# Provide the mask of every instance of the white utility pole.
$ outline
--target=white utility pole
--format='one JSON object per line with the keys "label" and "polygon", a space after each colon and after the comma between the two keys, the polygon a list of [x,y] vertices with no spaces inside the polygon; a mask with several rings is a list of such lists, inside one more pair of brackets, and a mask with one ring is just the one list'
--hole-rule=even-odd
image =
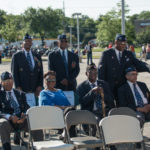
{"label": "white utility pole", "polygon": [[72,26],[69,26],[70,30],[70,48],[72,51]]}
{"label": "white utility pole", "polygon": [[63,21],[64,31],[64,35],[66,33],[65,28],[65,1],[63,0],[63,14],[64,12]]}
{"label": "white utility pole", "polygon": [[78,48],[77,46],[78,52],[78,56],[80,56],[80,38],[79,33],[80,35],[79,30],[79,15],[80,17],[81,13],[74,13],[73,16],[77,16],[77,38]]}
{"label": "white utility pole", "polygon": [[121,0],[122,2],[121,6],[122,4],[122,34],[126,35],[125,34],[125,0]]}

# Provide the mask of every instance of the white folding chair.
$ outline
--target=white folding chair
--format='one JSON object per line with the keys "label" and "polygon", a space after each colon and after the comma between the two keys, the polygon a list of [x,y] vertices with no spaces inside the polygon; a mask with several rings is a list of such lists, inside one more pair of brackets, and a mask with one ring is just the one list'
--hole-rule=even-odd
{"label": "white folding chair", "polygon": [[27,117],[29,130],[30,136],[30,141],[32,148],[32,149],[43,150],[73,150],[74,148],[75,147],[71,144],[67,144],[57,139],[54,139],[54,137],[48,141],[43,141],[35,142],[33,141],[31,131],[36,130],[40,130],[40,129],[44,130],[49,129],[64,129],[65,127],[64,119],[63,115],[63,111],[59,108],[54,106],[34,106],[36,107],[32,107],[27,110]]}
{"label": "white folding chair", "polygon": [[126,143],[134,143],[132,144],[138,143],[142,143],[142,149],[144,149],[143,142],[143,138],[140,127],[140,123],[139,120],[134,117],[130,116],[120,115],[112,115],[114,116],[109,116],[102,119],[99,124],[101,130],[103,134],[103,142],[105,149],[111,145],[121,144]]}
{"label": "white folding chair", "polygon": [[[125,115],[134,117],[138,119],[137,115],[135,111],[128,107],[120,107],[116,108],[112,108],[109,112],[108,114],[109,116],[116,115]],[[143,134],[144,126],[144,122],[142,123],[140,123],[141,130],[142,132],[142,136]],[[149,138],[145,136],[143,136],[144,142],[149,142]]]}

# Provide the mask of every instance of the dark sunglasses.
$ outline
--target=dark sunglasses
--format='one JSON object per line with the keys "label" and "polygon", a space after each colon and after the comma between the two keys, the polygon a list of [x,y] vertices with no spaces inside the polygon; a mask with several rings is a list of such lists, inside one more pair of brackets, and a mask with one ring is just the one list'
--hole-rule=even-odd
{"label": "dark sunglasses", "polygon": [[67,43],[69,41],[65,40],[61,40],[62,44],[63,42]]}
{"label": "dark sunglasses", "polygon": [[137,76],[139,74],[137,73],[132,73],[129,75],[133,76]]}
{"label": "dark sunglasses", "polygon": [[46,79],[47,82],[56,82],[56,79]]}
{"label": "dark sunglasses", "polygon": [[128,72],[129,76],[137,76],[138,74],[139,73],[135,73],[129,72],[129,74]]}
{"label": "dark sunglasses", "polygon": [[126,45],[128,43],[124,42],[119,42],[119,45]]}

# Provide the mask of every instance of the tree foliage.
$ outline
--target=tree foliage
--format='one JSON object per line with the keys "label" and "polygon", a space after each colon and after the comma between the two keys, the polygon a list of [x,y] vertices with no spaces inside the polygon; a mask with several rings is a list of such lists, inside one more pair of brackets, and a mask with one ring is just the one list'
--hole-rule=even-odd
{"label": "tree foliage", "polygon": [[39,35],[42,40],[42,41],[47,37],[56,37],[58,34],[59,28],[62,26],[61,21],[61,16],[63,15],[62,11],[57,9],[58,10],[53,10],[53,9],[49,7],[46,9],[39,8],[37,9],[33,8],[29,8],[26,10],[24,14],[24,19],[26,23],[27,21],[27,30],[31,33],[35,34],[39,34]]}
{"label": "tree foliage", "polygon": [[13,42],[21,39],[21,36],[19,35],[23,35],[20,33],[22,32],[21,29],[22,29],[21,24],[21,18],[20,16],[10,15],[6,15],[5,18],[5,23],[1,28],[0,32],[2,36],[4,39],[10,41],[8,42]]}
{"label": "tree foliage", "polygon": [[102,16],[101,19],[102,20],[98,26],[97,25],[98,30],[96,34],[97,36],[97,40],[98,40],[100,45],[102,46],[106,46],[108,43],[112,41],[113,42],[114,42],[114,38],[116,34],[116,33],[120,33],[121,29],[121,21],[122,20],[118,19],[118,15],[117,15],[115,10],[113,10],[107,13],[107,14]]}
{"label": "tree foliage", "polygon": [[[96,35],[95,34],[97,30],[96,27],[97,23],[93,19],[88,17],[89,16],[82,15],[79,19],[80,35],[80,43],[81,41],[83,46],[88,43],[89,40],[97,38],[96,37]],[[67,18],[67,23],[68,25],[66,29],[66,31],[68,34],[70,29],[69,28],[70,24],[72,27],[72,33],[76,38],[75,37],[73,43],[76,44],[77,42],[77,22],[76,18]]]}
{"label": "tree foliage", "polygon": [[139,44],[137,45],[141,45],[145,43],[150,43],[150,27],[148,28],[147,29],[140,32],[136,35],[136,42]]}
{"label": "tree foliage", "polygon": [[138,19],[139,20],[143,20],[150,19],[150,11],[142,11],[138,16],[137,20]]}
{"label": "tree foliage", "polygon": [[[30,33],[33,37],[41,38],[42,42],[46,38],[56,38],[58,34],[62,34],[64,31],[70,37],[70,31],[69,26],[72,25],[72,34],[73,44],[77,44],[77,22],[76,18],[70,17],[65,17],[63,11],[60,9],[53,9],[49,7],[45,9],[39,8],[34,8],[30,7],[23,14],[17,15],[8,14],[4,11],[0,9],[0,38],[4,38],[10,42],[20,40],[26,32]],[[116,8],[114,8],[106,13],[107,14],[100,15],[98,19],[94,20],[86,15],[79,16],[80,36],[80,41],[83,46],[88,43],[89,40],[97,38],[98,42],[103,46],[106,46],[109,42],[113,42],[115,38],[116,33],[121,33],[121,3],[118,3]],[[135,32],[135,24],[134,24],[136,20],[143,20],[150,19],[150,11],[142,11],[141,13],[132,15],[133,16],[127,16],[128,12],[129,12],[128,5],[125,4],[126,24],[126,35],[129,43],[145,43],[149,42],[149,37],[150,29],[148,28],[137,34]]]}
{"label": "tree foliage", "polygon": [[[96,34],[97,35],[97,39],[100,45],[104,47],[108,45],[109,42],[114,42],[116,34],[119,33],[121,33],[121,5],[119,2],[117,5],[117,8],[113,8],[112,10],[108,12],[104,15],[101,15],[99,18],[99,23],[97,27],[98,30]],[[126,34],[128,41],[129,44],[134,42],[132,41],[135,40],[135,34],[134,25],[131,21],[126,19],[126,23],[125,21],[126,27]],[[125,9],[126,15],[129,12],[128,5],[125,5]]]}

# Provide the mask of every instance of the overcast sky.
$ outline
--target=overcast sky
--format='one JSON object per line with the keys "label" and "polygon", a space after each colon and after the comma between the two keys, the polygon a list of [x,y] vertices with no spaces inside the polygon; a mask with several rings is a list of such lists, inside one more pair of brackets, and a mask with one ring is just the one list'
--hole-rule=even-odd
{"label": "overcast sky", "polygon": [[[70,17],[73,13],[79,12],[83,14],[83,15],[87,15],[92,18],[97,19],[100,14],[104,14],[108,11],[112,9],[114,7],[116,7],[116,5],[120,0],[64,0],[65,6],[65,14]],[[39,8],[37,7],[43,8],[52,7],[53,9],[58,8],[62,9],[63,7],[63,0],[0,0],[0,9],[2,9],[9,13],[15,14],[19,14],[24,12],[28,7]],[[129,15],[136,14],[134,13],[139,13],[144,10],[146,11],[150,11],[150,0],[125,0],[126,2],[129,6],[130,11]]]}

